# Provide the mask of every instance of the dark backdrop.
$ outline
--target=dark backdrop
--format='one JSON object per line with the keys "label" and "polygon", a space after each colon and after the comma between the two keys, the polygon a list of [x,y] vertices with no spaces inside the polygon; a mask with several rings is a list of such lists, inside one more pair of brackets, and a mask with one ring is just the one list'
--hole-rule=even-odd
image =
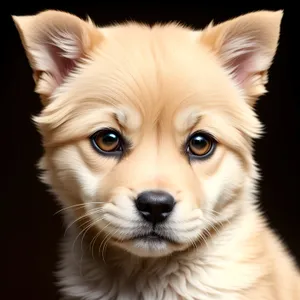
{"label": "dark backdrop", "polygon": [[260,6],[237,6],[209,6],[202,4],[215,1],[181,1],[156,4],[145,1],[135,2],[125,1],[121,2],[98,1],[99,5],[88,5],[86,1],[80,1],[80,5],[60,5],[54,5],[52,1],[39,1],[40,5],[34,5],[26,0],[20,5],[13,1],[3,1],[0,20],[4,20],[1,30],[1,47],[4,52],[1,57],[2,76],[1,83],[1,139],[2,161],[4,165],[2,172],[1,204],[2,236],[1,245],[5,252],[1,258],[4,264],[1,268],[4,288],[0,299],[49,300],[58,299],[53,282],[53,274],[56,258],[57,242],[62,232],[62,224],[59,216],[53,214],[58,210],[52,197],[38,180],[35,165],[42,152],[39,137],[31,121],[31,116],[37,113],[41,107],[38,96],[33,92],[34,86],[31,73],[19,36],[9,15],[19,15],[32,14],[47,8],[65,10],[85,18],[87,14],[99,25],[104,25],[114,21],[133,20],[148,22],[178,20],[197,27],[203,27],[213,19],[218,22],[237,15],[259,9],[285,9],[280,45],[270,73],[269,93],[260,100],[257,107],[261,119],[265,125],[266,135],[256,145],[256,158],[262,170],[263,178],[261,182],[261,204],[270,222],[300,264],[300,245],[299,232],[300,226],[299,181],[299,123],[299,68],[295,69],[298,62],[298,39],[299,21],[295,9],[286,7],[283,1],[277,6],[267,6],[262,1]]}

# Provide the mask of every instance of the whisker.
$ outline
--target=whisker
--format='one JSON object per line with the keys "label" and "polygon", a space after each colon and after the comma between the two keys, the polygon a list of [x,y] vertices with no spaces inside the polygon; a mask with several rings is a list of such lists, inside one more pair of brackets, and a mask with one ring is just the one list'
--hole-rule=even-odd
{"label": "whisker", "polygon": [[[205,212],[207,212],[211,217],[211,213],[213,217],[218,216],[222,216],[220,217],[224,218],[224,215],[223,214],[212,209],[208,210],[205,210]],[[229,224],[231,224],[231,223],[230,219],[226,218],[223,220]]]}
{"label": "whisker", "polygon": [[[77,240],[84,230],[86,230],[86,229],[89,225],[88,226],[83,228],[77,235],[74,241],[73,242],[72,247],[72,251],[71,251],[74,257],[76,257],[74,249],[75,247],[75,243],[76,245]],[[79,265],[80,267],[80,275],[84,277],[82,273],[82,263],[83,257],[83,253],[82,251]],[[84,226],[85,226],[85,224],[93,223],[93,221],[92,220],[88,220],[81,225]]]}
{"label": "whisker", "polygon": [[119,230],[120,229],[117,229],[113,232],[115,233],[108,233],[104,239],[103,240],[100,246],[100,248],[103,242],[104,242],[102,250],[102,258],[105,263],[105,256],[104,256],[108,243],[112,236],[116,234]]}
{"label": "whisker", "polygon": [[[101,250],[101,255],[104,263],[106,263],[105,260],[104,251],[104,247],[101,246],[105,243],[106,238],[109,237],[110,233],[109,231],[103,239],[99,247],[99,253]],[[108,223],[107,226],[109,225]]]}
{"label": "whisker", "polygon": [[192,244],[193,248],[196,250],[197,249],[197,245],[195,241],[193,239],[189,238],[188,239],[190,244]]}
{"label": "whisker", "polygon": [[84,207],[90,204],[102,204],[106,202],[100,202],[96,201],[98,202],[91,202],[78,204],[67,206],[69,207],[65,207],[61,209],[54,213],[54,216],[66,210],[74,208],[80,209],[78,208]]}
{"label": "whisker", "polygon": [[[202,234],[204,233],[201,233],[200,238],[205,244],[207,248],[208,246],[207,240],[205,236],[205,235]],[[211,236],[208,230],[206,229],[204,229],[204,232],[210,236],[211,238]]]}
{"label": "whisker", "polygon": [[[97,239],[101,234],[109,225],[110,225],[109,223],[107,224],[97,233],[96,237]],[[95,241],[97,241],[93,239],[95,239],[95,237],[94,237],[90,244],[93,242],[93,245],[91,249],[92,249],[92,256],[94,260],[94,249]],[[94,242],[92,241],[94,240]]]}
{"label": "whisker", "polygon": [[[103,216],[100,216],[102,217],[98,218],[92,222],[91,223],[91,224],[87,226],[86,230],[84,231],[82,236],[81,239],[81,249],[83,252],[83,244],[84,238],[87,233],[94,225],[98,223],[98,222],[103,220]],[[102,228],[101,232],[103,230]]]}
{"label": "whisker", "polygon": [[[219,228],[215,227],[218,225],[221,226],[224,224],[217,222],[219,221],[213,220],[206,219],[205,222],[208,223],[209,227],[211,227],[218,235],[220,232]],[[207,229],[206,229],[207,231],[209,230]],[[210,236],[211,238],[211,235]]]}
{"label": "whisker", "polygon": [[[231,221],[227,218],[223,219],[225,220],[219,220],[213,219],[210,221],[221,227],[223,227],[225,222],[226,223],[229,225],[231,224]],[[219,232],[218,229],[217,232]]]}
{"label": "whisker", "polygon": [[[103,248],[103,253],[107,252],[106,251],[107,247],[109,241],[113,235],[111,232],[110,236],[109,234],[107,238],[105,241]],[[117,229],[114,233],[114,234],[117,233],[118,230]]]}
{"label": "whisker", "polygon": [[92,257],[95,261],[94,253],[94,250],[95,244],[97,240],[101,234],[101,231],[99,232],[93,237],[92,241],[91,241],[89,246],[92,252]]}
{"label": "whisker", "polygon": [[78,239],[78,238],[84,231],[84,236],[82,236],[81,241],[81,257],[80,262],[82,266],[83,254],[84,256],[83,246],[83,242],[85,234],[87,233],[90,228],[98,222],[102,220],[103,218],[104,217],[100,217],[95,220],[89,220],[82,225],[89,223],[90,223],[90,225],[86,226],[77,236],[73,244],[73,250],[74,252],[74,247],[76,239]]}
{"label": "whisker", "polygon": [[[85,218],[94,214],[102,212],[103,209],[101,208],[95,208],[93,209],[92,209],[88,211],[84,214],[76,219],[68,225],[65,231],[65,235],[68,230],[69,230],[72,225],[78,222],[84,218]],[[83,225],[86,224],[85,222]]]}
{"label": "whisker", "polygon": [[78,238],[79,238],[80,235],[86,231],[87,231],[95,224],[99,221],[103,219],[101,218],[103,217],[99,218],[95,220],[89,220],[85,223],[89,223],[90,221],[90,224],[86,226],[86,227],[82,229],[76,237],[73,243],[73,244],[72,248],[74,252],[74,248]]}

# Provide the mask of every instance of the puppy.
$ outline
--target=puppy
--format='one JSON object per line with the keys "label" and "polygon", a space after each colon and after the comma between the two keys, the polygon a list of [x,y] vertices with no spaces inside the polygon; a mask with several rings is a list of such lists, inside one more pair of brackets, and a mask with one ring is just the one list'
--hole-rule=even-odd
{"label": "puppy", "polygon": [[216,25],[211,24],[202,30],[196,30],[173,23],[150,26],[130,22],[99,28],[90,20],[85,21],[73,15],[58,11],[45,11],[32,16],[13,16],[33,72],[37,92],[41,97],[43,108],[34,121],[43,139],[44,154],[39,165],[42,180],[52,189],[62,207],[66,224],[66,234],[61,247],[61,258],[57,273],[58,284],[64,299],[109,300],[162,299],[241,300],[252,299],[300,300],[300,276],[292,257],[266,223],[256,204],[258,172],[253,156],[253,141],[261,136],[262,126],[254,110],[257,99],[266,92],[268,73],[277,48],[283,11],[262,11],[246,14]]}

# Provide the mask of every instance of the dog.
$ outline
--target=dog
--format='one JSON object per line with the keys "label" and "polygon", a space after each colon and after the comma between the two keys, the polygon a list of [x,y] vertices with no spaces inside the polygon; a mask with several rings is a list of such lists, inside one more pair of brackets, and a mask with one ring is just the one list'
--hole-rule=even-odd
{"label": "dog", "polygon": [[256,101],[267,91],[268,74],[278,47],[283,11],[261,11],[251,12],[198,30],[178,23],[148,25],[130,22],[99,27],[89,18],[85,20],[67,12],[48,10],[33,15],[12,16],[31,67],[36,87],[35,91],[41,97],[42,111],[32,118],[42,137],[44,153],[38,165],[41,180],[49,187],[61,206],[66,228],[66,234],[60,246],[60,260],[56,271],[57,284],[64,299],[109,300],[162,299],[241,300],[252,299],[300,300],[300,275],[294,260],[278,236],[269,227],[257,203],[259,169],[253,157],[254,143],[263,133],[261,122],[255,112]]}

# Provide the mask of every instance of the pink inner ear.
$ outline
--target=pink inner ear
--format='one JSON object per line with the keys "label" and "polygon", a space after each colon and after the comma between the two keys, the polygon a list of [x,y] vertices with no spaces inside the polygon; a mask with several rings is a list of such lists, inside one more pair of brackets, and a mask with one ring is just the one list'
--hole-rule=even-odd
{"label": "pink inner ear", "polygon": [[231,71],[235,81],[240,85],[244,85],[251,74],[255,69],[254,53],[252,51],[239,55],[230,61],[228,65],[227,65]]}
{"label": "pink inner ear", "polygon": [[57,46],[52,44],[48,44],[47,47],[49,55],[51,58],[51,63],[52,65],[49,73],[52,75],[54,80],[56,81],[57,85],[61,85],[66,76],[74,69],[78,60],[72,58],[67,58],[64,54],[64,50],[63,50]]}
{"label": "pink inner ear", "polygon": [[222,54],[221,54],[226,68],[229,70],[237,84],[244,88],[247,82],[253,74],[260,71],[259,69],[264,63],[261,56],[262,49],[257,42],[252,36],[239,36],[237,37],[231,37],[230,39],[226,40],[221,49]]}

